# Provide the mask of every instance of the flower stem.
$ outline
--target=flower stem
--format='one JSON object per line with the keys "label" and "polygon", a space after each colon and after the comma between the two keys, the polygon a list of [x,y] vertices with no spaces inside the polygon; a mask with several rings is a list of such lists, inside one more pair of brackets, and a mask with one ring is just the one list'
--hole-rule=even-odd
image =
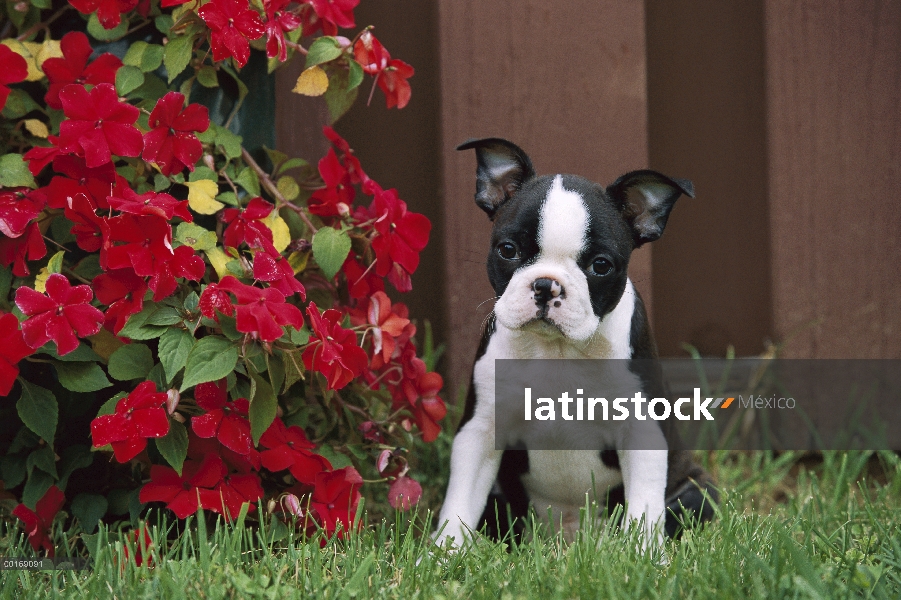
{"label": "flower stem", "polygon": [[242,158],[254,171],[267,191],[275,198],[277,208],[287,207],[297,213],[298,215],[310,230],[312,234],[316,233],[317,229],[310,220],[303,208],[295,205],[291,203],[282,195],[277,186],[270,177],[258,164],[249,153],[246,149],[242,148]]}

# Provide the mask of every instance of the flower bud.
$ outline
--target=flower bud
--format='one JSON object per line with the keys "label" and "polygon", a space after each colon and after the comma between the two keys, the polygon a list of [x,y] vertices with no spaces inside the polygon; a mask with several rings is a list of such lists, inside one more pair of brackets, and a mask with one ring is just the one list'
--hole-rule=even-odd
{"label": "flower bud", "polygon": [[175,411],[179,403],[180,399],[180,392],[174,388],[167,391],[167,395],[166,406],[168,414],[172,415]]}

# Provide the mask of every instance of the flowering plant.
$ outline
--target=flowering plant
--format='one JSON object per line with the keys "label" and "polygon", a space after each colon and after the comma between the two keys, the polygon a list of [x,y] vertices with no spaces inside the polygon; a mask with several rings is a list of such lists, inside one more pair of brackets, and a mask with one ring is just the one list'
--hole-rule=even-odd
{"label": "flowering plant", "polygon": [[[332,147],[317,167],[270,149],[256,156],[245,147],[231,120],[249,91],[241,76],[254,48],[267,54],[270,71],[297,55],[307,62],[294,92],[324,96],[333,122],[351,106],[367,74],[384,93],[388,109],[407,105],[413,68],[390,55],[368,27],[349,40],[338,31],[355,27],[353,11],[359,0],[112,0],[25,0],[4,5],[8,18],[0,48],[0,251],[0,389],[2,487],[23,501],[15,509],[35,549],[54,550],[46,532],[56,512],[66,505],[88,534],[103,519],[131,513],[133,522],[148,503],[160,503],[182,519],[202,508],[233,518],[243,510],[253,515],[259,502],[280,518],[296,517],[297,527],[340,533],[352,529],[364,479],[388,484],[389,503],[404,510],[417,502],[422,489],[409,475],[404,449],[417,437],[434,441],[446,410],[438,394],[443,383],[418,354],[408,309],[385,294],[386,281],[398,292],[407,292],[430,233],[430,222],[368,176],[347,142],[328,126],[323,130]],[[201,100],[225,84],[238,91],[234,110],[219,120]],[[66,33],[57,39],[56,26],[67,19]]]}

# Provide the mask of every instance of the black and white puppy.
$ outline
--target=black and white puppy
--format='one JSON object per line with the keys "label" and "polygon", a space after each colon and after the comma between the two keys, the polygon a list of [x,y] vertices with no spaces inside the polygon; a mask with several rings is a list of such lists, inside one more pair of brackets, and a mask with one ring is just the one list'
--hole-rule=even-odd
{"label": "black and white puppy", "polygon": [[[487,265],[489,279],[499,299],[486,325],[476,359],[464,417],[453,443],[449,487],[439,517],[439,544],[449,537],[459,544],[486,519],[490,524],[498,512],[502,518],[494,533],[503,533],[508,508],[513,518],[526,516],[531,505],[539,518],[548,517],[571,538],[578,527],[587,496],[626,503],[626,524],[643,519],[647,542],[661,541],[664,531],[673,536],[687,516],[701,522],[713,516],[709,498],[717,497],[705,472],[667,436],[668,450],[629,449],[628,433],[612,432],[606,451],[495,449],[495,360],[506,358],[553,359],[608,359],[655,358],[657,353],[641,298],[626,275],[632,250],[660,237],[674,204],[680,195],[694,196],[692,183],[647,170],[627,173],[607,188],[578,176],[565,174],[537,176],[526,153],[511,142],[496,137],[465,142],[457,150],[476,149],[477,159],[476,203],[494,223]],[[506,503],[500,507],[486,505],[490,496]],[[496,482],[502,494],[491,492]]]}

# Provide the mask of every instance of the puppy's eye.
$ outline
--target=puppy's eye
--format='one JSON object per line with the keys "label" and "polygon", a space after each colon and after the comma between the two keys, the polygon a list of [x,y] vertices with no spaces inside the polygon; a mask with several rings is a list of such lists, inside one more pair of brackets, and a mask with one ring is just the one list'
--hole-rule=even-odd
{"label": "puppy's eye", "polygon": [[520,254],[516,245],[510,242],[503,242],[497,245],[497,253],[503,258],[507,260],[516,260],[520,258]]}
{"label": "puppy's eye", "polygon": [[613,264],[608,260],[599,256],[590,264],[590,272],[595,275],[600,276],[605,276],[610,274],[613,270]]}

